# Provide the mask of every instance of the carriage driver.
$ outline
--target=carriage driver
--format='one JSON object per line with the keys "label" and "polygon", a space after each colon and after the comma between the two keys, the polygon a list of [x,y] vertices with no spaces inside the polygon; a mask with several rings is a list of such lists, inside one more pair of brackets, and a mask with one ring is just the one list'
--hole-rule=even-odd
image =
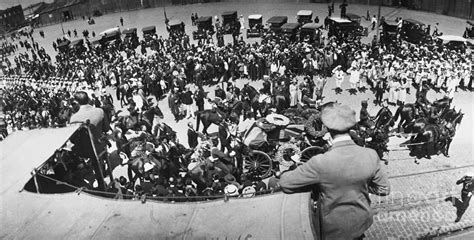
{"label": "carriage driver", "polygon": [[369,193],[385,196],[390,192],[388,177],[381,167],[378,155],[373,149],[361,147],[355,144],[348,132],[356,123],[355,112],[347,106],[332,104],[322,109],[321,120],[328,129],[333,143],[330,149],[325,153],[316,155],[292,171],[283,172],[279,183],[284,193],[292,193],[301,191],[303,187],[310,187],[320,189],[317,203],[315,227],[318,234],[318,239],[362,239],[366,230],[370,227],[373,221],[373,215],[370,205]]}

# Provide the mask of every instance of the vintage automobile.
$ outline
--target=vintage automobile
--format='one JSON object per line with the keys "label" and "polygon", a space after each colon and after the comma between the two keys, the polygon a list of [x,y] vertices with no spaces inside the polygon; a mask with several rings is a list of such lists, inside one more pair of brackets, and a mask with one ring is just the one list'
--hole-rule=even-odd
{"label": "vintage automobile", "polygon": [[185,33],[185,25],[183,21],[179,20],[171,20],[168,24],[168,29],[167,27],[168,32],[181,33]]}
{"label": "vintage automobile", "polygon": [[135,49],[138,45],[138,41],[137,30],[136,28],[128,28],[124,30],[123,29],[122,34],[124,37],[123,42],[131,47]]}
{"label": "vintage automobile", "polygon": [[346,18],[353,22],[357,22],[360,26],[361,20],[362,18],[358,15],[351,13],[346,13]]}
{"label": "vintage automobile", "polygon": [[74,41],[70,43],[70,48],[78,51],[82,51],[86,50],[84,45],[84,41],[81,37],[80,39],[74,40]]}
{"label": "vintage automobile", "polygon": [[151,35],[156,34],[156,27],[154,26],[150,26],[142,28],[143,35],[143,39],[144,37],[145,39],[149,37],[151,37]]}
{"label": "vintage automobile", "polygon": [[386,20],[382,22],[382,31],[381,33],[380,40],[386,44],[390,44],[395,42],[397,40],[398,28],[398,23],[395,21]]}
{"label": "vintage automobile", "polygon": [[202,39],[206,39],[208,35],[212,35],[211,36],[215,33],[214,27],[212,23],[212,17],[210,16],[207,16],[203,17],[199,17],[199,18],[195,20],[198,29],[196,30],[198,31],[193,31],[193,39],[196,40]]}
{"label": "vintage automobile", "polygon": [[468,38],[474,38],[474,21],[470,20],[469,20],[467,22],[466,20],[467,27],[466,25],[465,33],[464,31],[463,37]]}
{"label": "vintage automobile", "polygon": [[[0,143],[1,154],[0,159],[2,182],[0,186],[0,197],[2,201],[2,207],[0,235],[6,239],[68,239],[72,237],[78,239],[196,239],[215,238],[242,239],[246,238],[259,239],[315,239],[317,235],[314,223],[314,205],[309,192],[290,194],[278,192],[252,197],[212,196],[202,201],[178,202],[179,198],[151,196],[129,198],[124,191],[121,196],[116,192],[106,190],[100,184],[95,190],[66,183],[64,179],[58,177],[64,169],[62,160],[57,161],[69,139],[82,130],[80,126],[72,126],[60,128],[37,129],[28,131],[18,131],[10,135]],[[85,169],[96,160],[91,159],[81,166]],[[93,144],[91,139],[88,144]]]}
{"label": "vintage automobile", "polygon": [[111,28],[104,31],[100,33],[99,34],[99,35],[104,43],[110,42],[115,40],[119,40],[121,37],[121,32],[119,28],[117,27],[113,28]]}
{"label": "vintage automobile", "polygon": [[269,30],[273,32],[278,33],[281,31],[281,27],[288,21],[288,17],[286,16],[274,16],[267,20],[267,24],[269,24]]}
{"label": "vintage automobile", "polygon": [[296,42],[294,41],[298,41],[299,32],[301,25],[300,23],[285,23],[281,28],[281,34],[287,38],[291,41]]}
{"label": "vintage automobile", "polygon": [[301,10],[297,12],[297,22],[301,24],[302,25],[312,22],[312,20],[313,12],[309,10]]}
{"label": "vintage automobile", "polygon": [[64,52],[68,50],[69,50],[70,41],[66,39],[66,40],[63,41],[59,43],[57,47],[59,51],[60,52]]}
{"label": "vintage automobile", "polygon": [[338,38],[347,38],[352,39],[356,38],[360,36],[367,36],[368,32],[367,28],[363,28],[358,22],[354,22],[348,19],[345,19],[337,17],[332,17],[330,18],[329,19],[329,24],[328,37],[336,36]]}
{"label": "vintage automobile", "polygon": [[247,38],[261,37],[262,36],[263,28],[263,24],[262,15],[258,14],[253,14],[255,15],[249,15],[248,17],[248,21],[249,27],[247,30]]}
{"label": "vintage automobile", "polygon": [[430,38],[429,34],[427,33],[425,28],[426,26],[425,24],[419,21],[411,19],[403,19],[402,27],[400,33],[400,38],[408,42],[416,44],[420,44],[428,41]]}
{"label": "vintage automobile", "polygon": [[314,23],[306,23],[301,27],[300,32],[300,41],[306,42],[311,44],[315,43],[316,44],[320,44],[321,36],[321,31],[323,26],[322,24]]}
{"label": "vintage automobile", "polygon": [[226,34],[234,34],[237,32],[235,31],[240,31],[240,23],[237,16],[237,11],[227,11],[223,13],[222,12],[223,23],[222,21],[223,33]]}
{"label": "vintage automobile", "polygon": [[444,47],[450,50],[460,51],[464,53],[466,51],[467,47],[468,39],[465,38],[460,36],[450,35],[441,35],[443,36],[438,36],[437,39],[443,47]]}

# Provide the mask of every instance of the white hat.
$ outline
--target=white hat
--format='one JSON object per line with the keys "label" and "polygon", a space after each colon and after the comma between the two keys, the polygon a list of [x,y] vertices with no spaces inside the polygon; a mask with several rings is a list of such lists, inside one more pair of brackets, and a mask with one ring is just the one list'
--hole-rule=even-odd
{"label": "white hat", "polygon": [[229,196],[237,196],[239,195],[237,186],[233,185],[234,184],[231,184],[227,185],[224,189],[224,193]]}

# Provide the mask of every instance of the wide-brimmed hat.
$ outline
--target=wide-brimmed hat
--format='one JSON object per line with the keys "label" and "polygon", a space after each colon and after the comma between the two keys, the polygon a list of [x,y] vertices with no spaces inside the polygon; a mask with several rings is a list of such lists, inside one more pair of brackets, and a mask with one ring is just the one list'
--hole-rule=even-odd
{"label": "wide-brimmed hat", "polygon": [[229,196],[238,196],[239,194],[237,186],[233,185],[234,184],[231,184],[227,185],[224,189],[224,193]]}
{"label": "wide-brimmed hat", "polygon": [[355,111],[346,105],[334,104],[323,108],[321,115],[321,119],[324,125],[329,129],[344,132],[348,130],[356,124]]}

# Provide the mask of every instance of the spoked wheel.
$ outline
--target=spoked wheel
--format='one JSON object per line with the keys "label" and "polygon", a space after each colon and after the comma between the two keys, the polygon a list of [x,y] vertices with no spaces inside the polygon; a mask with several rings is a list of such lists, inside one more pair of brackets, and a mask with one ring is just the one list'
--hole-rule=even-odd
{"label": "spoked wheel", "polygon": [[264,152],[256,150],[254,150],[249,153],[249,155],[244,157],[243,170],[246,175],[250,177],[259,178],[266,178],[268,177],[273,173],[271,172],[272,168],[272,161],[270,157]]}
{"label": "spoked wheel", "polygon": [[300,162],[306,162],[314,156],[322,153],[325,151],[324,148],[317,146],[310,146],[312,147],[305,148],[301,153]]}

